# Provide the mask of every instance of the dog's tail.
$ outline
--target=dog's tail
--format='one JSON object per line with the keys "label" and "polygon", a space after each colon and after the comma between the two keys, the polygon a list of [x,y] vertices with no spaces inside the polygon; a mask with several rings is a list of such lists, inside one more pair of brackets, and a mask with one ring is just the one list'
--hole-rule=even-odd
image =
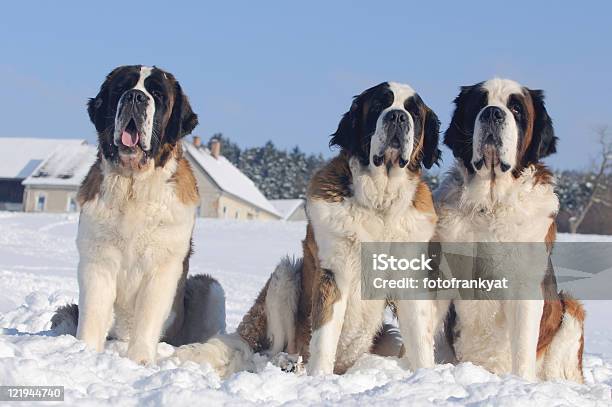
{"label": "dog's tail", "polygon": [[237,329],[237,333],[245,340],[254,352],[266,352],[270,354],[275,354],[288,348],[294,349],[297,308],[300,292],[300,278],[303,262],[301,258],[297,259],[286,257],[281,260],[261,291],[252,307],[243,318]]}
{"label": "dog's tail", "polygon": [[178,348],[175,355],[182,361],[192,361],[198,363],[209,363],[221,377],[226,377],[231,374],[240,371],[254,369],[252,354],[261,352],[273,357],[283,351],[294,354],[297,307],[299,298],[300,278],[302,267],[302,259],[293,259],[286,257],[280,262],[259,294],[254,304],[244,317],[234,334],[226,335],[217,335],[205,343],[186,345]]}
{"label": "dog's tail", "polygon": [[225,316],[225,294],[223,289],[219,282],[213,278],[205,274],[198,274],[188,278],[185,283],[184,312],[184,320],[176,336],[172,338],[167,338],[169,343],[175,346],[205,341],[217,334],[224,334],[226,325]]}
{"label": "dog's tail", "polygon": [[566,293],[562,292],[559,295],[563,311],[561,323],[554,336],[542,360],[540,361],[543,378],[547,380],[562,379],[574,381],[580,383],[584,382],[582,358],[583,360],[584,338],[584,327],[585,311],[582,304],[577,300]]}
{"label": "dog's tail", "polygon": [[69,335],[76,336],[78,321],[79,312],[77,304],[69,304],[58,308],[51,319],[51,331],[58,335]]}
{"label": "dog's tail", "polygon": [[223,379],[233,373],[245,370],[252,370],[253,366],[252,355],[252,351],[249,346],[237,333],[232,334],[227,334],[217,335],[203,343],[197,343],[180,346],[176,351],[174,355],[184,362],[189,361],[197,363],[208,363]]}
{"label": "dog's tail", "polygon": [[265,304],[265,311],[267,323],[266,332],[269,343],[268,354],[274,355],[284,351],[291,354],[296,352],[295,340],[297,312],[301,289],[301,274],[303,266],[303,258],[296,259],[287,257],[283,258],[270,278],[266,295]]}
{"label": "dog's tail", "polygon": [[372,345],[370,349],[370,353],[386,357],[403,357],[405,353],[405,349],[399,328],[389,323],[385,323],[381,327],[374,338]]}

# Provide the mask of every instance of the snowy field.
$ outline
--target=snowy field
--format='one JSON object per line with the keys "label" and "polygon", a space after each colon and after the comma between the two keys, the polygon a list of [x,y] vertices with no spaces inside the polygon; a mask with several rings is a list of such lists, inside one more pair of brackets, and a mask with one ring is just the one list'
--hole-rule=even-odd
{"label": "snowy field", "polygon": [[[334,405],[474,405],[532,405],[536,406],[557,405],[611,405],[612,373],[612,301],[587,301],[585,356],[585,385],[563,382],[528,383],[514,376],[497,377],[470,363],[457,366],[444,365],[412,372],[401,369],[396,359],[365,356],[345,375],[313,378],[286,373],[271,365],[260,364],[256,373],[242,372],[223,381],[207,367],[188,362],[181,365],[173,356],[173,348],[165,343],[158,346],[158,364],[150,367],[140,366],[123,357],[125,343],[109,343],[104,353],[96,354],[70,336],[53,337],[48,331],[52,314],[58,306],[76,301],[78,290],[76,279],[77,252],[74,243],[78,219],[76,215],[37,215],[0,212],[0,385],[64,385],[67,404],[128,406],[147,405],[303,405],[319,404]],[[235,328],[281,256],[288,254],[299,254],[305,224],[300,222],[247,222],[199,220],[195,232],[195,253],[191,262],[191,273],[209,273],[220,281],[226,291],[228,331]]]}

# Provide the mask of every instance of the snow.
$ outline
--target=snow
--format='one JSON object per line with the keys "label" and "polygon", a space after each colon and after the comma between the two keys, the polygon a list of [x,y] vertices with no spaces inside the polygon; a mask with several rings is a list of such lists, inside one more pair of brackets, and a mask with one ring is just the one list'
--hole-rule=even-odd
{"label": "snow", "polygon": [[[588,301],[585,342],[585,386],[567,382],[530,383],[511,375],[496,376],[477,366],[467,363],[456,366],[443,365],[411,372],[396,359],[366,355],[344,376],[307,377],[284,372],[260,358],[255,372],[240,372],[223,381],[206,365],[198,365],[192,362],[180,363],[173,355],[174,349],[165,343],[158,346],[158,363],[149,367],[140,366],[125,358],[126,343],[109,342],[104,352],[98,355],[71,336],[54,337],[48,330],[50,317],[57,306],[78,300],[76,268],[78,258],[74,244],[78,215],[32,214],[0,212],[0,376],[2,385],[64,385],[67,404],[101,406],[174,405],[360,405],[472,405],[476,406],[557,405],[599,406],[612,405],[612,326],[609,321],[612,301]],[[191,273],[208,273],[219,279],[226,292],[228,330],[233,330],[251,304],[277,262],[284,254],[299,255],[305,228],[305,222],[269,222],[198,219],[194,234],[195,252],[191,262]],[[612,240],[608,237],[579,236],[580,240]],[[574,240],[573,236],[561,235],[560,240]]]}
{"label": "snow", "polygon": [[199,148],[188,142],[184,142],[183,145],[186,151],[214,181],[218,185],[220,189],[254,205],[261,209],[279,217],[281,216],[272,204],[267,199],[250,179],[223,156],[213,157],[207,148]]}
{"label": "snow", "polygon": [[282,216],[282,219],[286,220],[299,208],[304,204],[304,199],[275,199],[270,201],[272,204]]}
{"label": "snow", "polygon": [[3,153],[3,158],[0,164],[0,178],[11,178],[24,179],[28,177],[40,164],[47,157],[58,147],[79,145],[85,143],[85,140],[73,139],[55,139],[4,137],[0,137],[0,149]]}
{"label": "snow", "polygon": [[23,185],[34,185],[79,186],[91,167],[95,161],[97,156],[97,148],[93,146],[84,144],[78,145],[66,145],[57,147],[32,173],[30,176],[23,181]]}

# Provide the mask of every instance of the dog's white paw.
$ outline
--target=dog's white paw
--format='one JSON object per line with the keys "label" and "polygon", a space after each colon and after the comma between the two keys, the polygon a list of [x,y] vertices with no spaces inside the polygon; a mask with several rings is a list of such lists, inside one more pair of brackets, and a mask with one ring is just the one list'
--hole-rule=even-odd
{"label": "dog's white paw", "polygon": [[277,366],[283,371],[293,373],[300,375],[304,374],[305,372],[302,356],[295,354],[288,354],[284,352],[281,352],[272,357],[270,361],[273,365]]}
{"label": "dog's white paw", "polygon": [[145,366],[152,364],[154,361],[154,352],[147,347],[142,345],[137,345],[136,344],[128,346],[127,357],[136,363]]}

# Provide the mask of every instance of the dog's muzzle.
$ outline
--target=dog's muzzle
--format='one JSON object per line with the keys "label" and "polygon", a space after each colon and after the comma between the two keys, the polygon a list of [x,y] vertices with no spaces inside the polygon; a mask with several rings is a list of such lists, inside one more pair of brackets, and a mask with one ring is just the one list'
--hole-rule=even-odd
{"label": "dog's muzzle", "polygon": [[502,139],[501,135],[506,117],[506,113],[500,108],[496,106],[488,106],[482,112],[479,118],[482,134],[480,141],[480,146],[479,150],[481,154],[481,158],[473,163],[476,170],[480,170],[484,166],[491,169],[499,165],[502,172],[508,171],[511,167],[509,164],[501,160],[500,155],[500,150],[502,146]]}
{"label": "dog's muzzle", "polygon": [[147,151],[144,146],[146,134],[145,126],[145,122],[147,118],[147,110],[150,99],[145,93],[137,89],[133,89],[124,93],[121,97],[118,103],[118,111],[115,122],[114,143],[118,148],[118,153],[119,164],[125,169],[136,171],[144,169],[150,157],[150,151]]}
{"label": "dog's muzzle", "polygon": [[122,148],[133,149],[138,146],[142,148],[143,130],[147,106],[149,99],[142,90],[133,89],[124,93],[120,99],[119,104],[119,111],[116,122],[116,129],[115,144]]}
{"label": "dog's muzzle", "polygon": [[410,123],[408,113],[402,110],[395,109],[387,112],[383,119],[383,124],[385,139],[378,154],[373,154],[373,162],[375,166],[379,166],[383,164],[385,154],[390,150],[395,150],[399,155],[399,166],[402,168],[408,164],[407,154],[404,150],[405,142],[410,130]]}

